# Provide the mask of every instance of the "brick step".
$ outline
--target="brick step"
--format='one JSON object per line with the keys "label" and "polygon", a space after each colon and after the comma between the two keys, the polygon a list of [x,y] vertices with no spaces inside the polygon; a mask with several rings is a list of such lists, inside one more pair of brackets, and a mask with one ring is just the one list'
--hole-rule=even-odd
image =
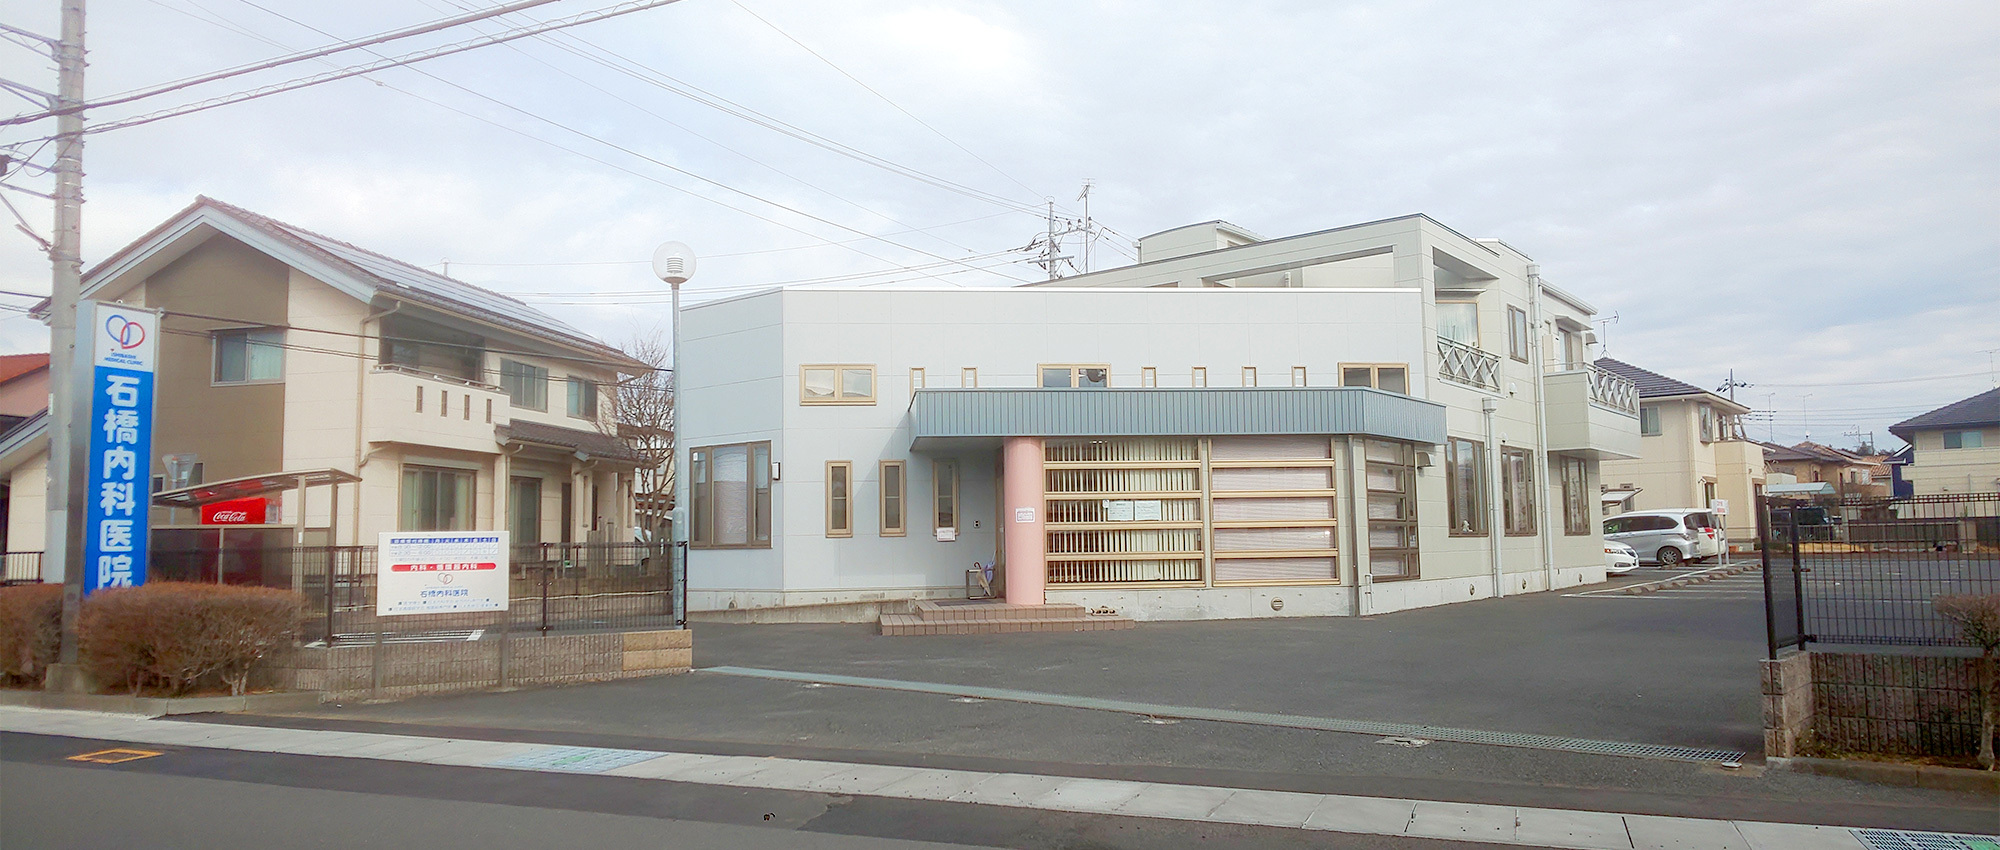
{"label": "brick step", "polygon": [[1081,605],[1063,603],[1040,605],[1012,605],[1000,602],[964,602],[944,604],[935,601],[926,600],[915,602],[914,615],[928,622],[965,621],[1021,621],[1070,619],[1085,616],[1087,612]]}
{"label": "brick step", "polygon": [[1002,620],[929,620],[913,615],[884,615],[881,621],[881,634],[888,636],[997,634],[1025,632],[1064,632],[1120,630],[1134,628],[1135,622],[1128,618],[1114,616],[1079,614],[1073,617]]}

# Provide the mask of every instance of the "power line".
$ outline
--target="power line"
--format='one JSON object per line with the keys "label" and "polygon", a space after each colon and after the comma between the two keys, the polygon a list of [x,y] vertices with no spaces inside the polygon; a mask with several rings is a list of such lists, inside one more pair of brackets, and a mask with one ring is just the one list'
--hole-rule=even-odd
{"label": "power line", "polygon": [[[584,266],[640,265],[649,265],[651,260],[599,261],[502,262],[463,262],[453,260],[452,264],[476,267],[561,267]],[[858,237],[839,241],[822,240],[816,244],[701,255],[704,261],[715,259],[776,253],[838,246],[870,239]],[[998,213],[905,231],[895,231],[882,235],[889,236],[939,229],[996,218],[1011,213],[1003,211]]]}
{"label": "power line", "polygon": [[1776,383],[1760,382],[1759,387],[1811,388],[1828,387],[1863,386],[1894,384],[1916,381],[1943,380],[1986,376],[1984,372],[1975,372],[1962,374],[1918,376],[1872,381],[1845,381],[1818,383]]}
{"label": "power line", "polygon": [[18,116],[0,120],[0,126],[9,126],[136,101],[196,86],[361,48],[460,26],[480,20],[548,4],[558,0],[517,0],[505,5],[314,49],[162,84],[60,109],[51,109],[37,114]]}

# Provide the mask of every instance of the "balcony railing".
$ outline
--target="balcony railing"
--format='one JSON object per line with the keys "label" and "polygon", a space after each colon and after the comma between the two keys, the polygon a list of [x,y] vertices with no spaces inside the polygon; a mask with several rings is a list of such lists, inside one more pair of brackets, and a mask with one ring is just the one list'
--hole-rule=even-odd
{"label": "balcony railing", "polygon": [[451,384],[494,392],[506,392],[500,386],[422,370],[398,364],[384,364],[376,364],[372,370],[379,373],[395,373],[433,380]]}
{"label": "balcony railing", "polygon": [[1588,374],[1589,399],[1591,403],[1634,416],[1638,416],[1638,398],[1636,385],[1632,380],[1586,363],[1583,368]]}
{"label": "balcony railing", "polygon": [[1444,379],[1486,389],[1498,389],[1499,356],[1440,336],[1437,341],[1440,364],[1439,376]]}

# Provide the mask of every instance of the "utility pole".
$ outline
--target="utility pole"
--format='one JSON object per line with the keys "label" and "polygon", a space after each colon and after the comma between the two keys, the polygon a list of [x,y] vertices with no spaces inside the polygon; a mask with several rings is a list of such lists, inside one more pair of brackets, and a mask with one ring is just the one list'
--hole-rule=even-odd
{"label": "utility pole", "polygon": [[1728,393],[1729,399],[1732,403],[1736,401],[1735,389],[1740,388],[1748,388],[1754,386],[1750,383],[1737,381],[1734,377],[1733,367],[1729,372],[1728,378],[1723,386],[1719,389]]}
{"label": "utility pole", "polygon": [[1059,278],[1057,261],[1059,252],[1056,232],[1052,198],[1047,203],[1047,240],[1048,260],[1047,265],[1048,279],[1053,281]]}
{"label": "utility pole", "polygon": [[1083,218],[1083,248],[1082,252],[1083,266],[1083,273],[1088,274],[1091,270],[1091,244],[1094,239],[1093,224],[1089,210],[1089,197],[1094,184],[1093,180],[1086,178],[1083,182],[1082,188],[1078,200],[1082,202]]}
{"label": "utility pole", "polygon": [[87,496],[81,484],[86,478],[88,441],[77,439],[77,409],[87,403],[87,370],[79,361],[90,346],[79,344],[77,322],[81,283],[82,158],[84,119],[80,111],[85,95],[85,0],[61,0],[61,38],[54,47],[59,81],[53,107],[57,114],[54,232],[49,254],[53,265],[51,308],[51,403],[49,413],[48,517],[42,580],[64,582],[59,663],[66,669],[61,683],[51,670],[50,687],[71,690],[79,683],[77,630],[86,566],[80,563]]}

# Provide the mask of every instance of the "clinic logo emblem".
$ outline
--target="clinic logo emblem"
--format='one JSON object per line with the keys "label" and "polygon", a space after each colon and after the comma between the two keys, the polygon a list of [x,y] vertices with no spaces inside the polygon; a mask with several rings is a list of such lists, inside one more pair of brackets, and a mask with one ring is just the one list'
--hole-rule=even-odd
{"label": "clinic logo emblem", "polygon": [[144,343],[146,336],[144,326],[119,314],[111,314],[106,322],[105,329],[112,340],[122,350],[129,350],[137,347]]}

